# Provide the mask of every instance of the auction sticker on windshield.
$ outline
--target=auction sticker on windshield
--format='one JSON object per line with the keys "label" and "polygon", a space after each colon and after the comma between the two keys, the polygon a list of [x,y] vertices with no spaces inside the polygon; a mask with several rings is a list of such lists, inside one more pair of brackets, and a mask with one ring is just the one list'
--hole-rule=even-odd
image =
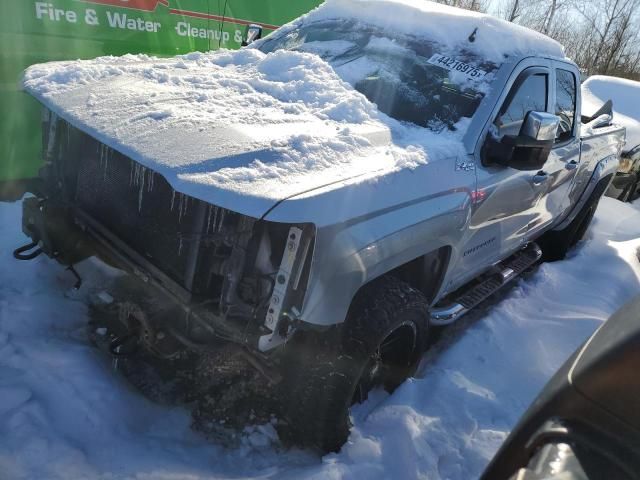
{"label": "auction sticker on windshield", "polygon": [[428,61],[428,63],[444,68],[451,71],[457,71],[473,78],[481,78],[487,75],[487,72],[473,66],[457,60],[453,57],[439,54],[434,54]]}

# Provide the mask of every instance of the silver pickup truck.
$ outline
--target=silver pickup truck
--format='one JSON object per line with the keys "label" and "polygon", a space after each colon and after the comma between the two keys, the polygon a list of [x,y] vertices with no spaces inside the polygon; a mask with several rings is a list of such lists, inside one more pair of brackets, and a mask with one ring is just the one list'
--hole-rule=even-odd
{"label": "silver pickup truck", "polygon": [[[128,366],[139,358],[193,386],[196,418],[222,419],[266,406],[279,417],[281,430],[295,441],[329,450],[339,449],[349,433],[349,409],[375,387],[396,388],[413,370],[428,344],[432,327],[449,325],[541,259],[560,260],[583,237],[601,197],[615,174],[625,133],[623,128],[581,123],[580,73],[554,41],[506,22],[425,2],[419,4],[334,0],[240,51],[185,56],[177,59],[111,58],[31,67],[25,75],[24,89],[45,104],[42,185],[24,202],[23,230],[34,242],[16,250],[15,258],[27,260],[43,252],[69,267],[94,254],[125,273],[98,294],[90,329],[92,339]],[[401,145],[403,153],[430,152],[424,159],[380,167]],[[172,122],[184,104],[197,123]],[[365,158],[342,158],[352,139]],[[153,126],[131,133],[130,129],[141,122]],[[329,164],[309,160],[319,151]],[[329,96],[337,101],[328,109],[321,105]],[[346,111],[350,120],[331,121]],[[283,109],[273,112],[287,94]],[[365,157],[372,150],[382,159]]]}

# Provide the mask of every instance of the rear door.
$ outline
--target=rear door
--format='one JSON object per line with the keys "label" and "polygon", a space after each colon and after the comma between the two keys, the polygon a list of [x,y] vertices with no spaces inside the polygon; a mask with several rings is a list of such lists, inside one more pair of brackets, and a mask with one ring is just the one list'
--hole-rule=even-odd
{"label": "rear door", "polygon": [[552,86],[551,97],[552,112],[560,118],[560,126],[556,135],[555,145],[541,172],[546,186],[546,192],[541,201],[540,215],[535,224],[529,225],[529,237],[534,238],[544,226],[563,216],[571,204],[569,195],[573,179],[579,166],[580,156],[580,141],[578,131],[579,126],[577,120],[577,98],[578,78],[572,66],[555,61],[551,81]]}

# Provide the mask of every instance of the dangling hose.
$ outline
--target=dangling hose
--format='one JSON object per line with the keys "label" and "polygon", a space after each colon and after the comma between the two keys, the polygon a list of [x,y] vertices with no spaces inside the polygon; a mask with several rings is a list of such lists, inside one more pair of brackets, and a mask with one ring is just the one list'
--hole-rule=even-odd
{"label": "dangling hose", "polygon": [[18,260],[25,261],[31,260],[37,257],[42,253],[42,249],[38,248],[30,253],[24,253],[39,246],[37,242],[33,242],[16,249],[13,253],[14,258]]}

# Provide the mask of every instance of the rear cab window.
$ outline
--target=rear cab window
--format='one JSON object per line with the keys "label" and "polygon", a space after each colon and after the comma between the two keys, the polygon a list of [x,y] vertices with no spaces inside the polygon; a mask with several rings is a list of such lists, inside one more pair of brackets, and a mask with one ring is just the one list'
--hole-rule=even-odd
{"label": "rear cab window", "polygon": [[573,136],[575,121],[577,92],[577,83],[574,73],[567,70],[556,69],[556,90],[555,113],[560,119],[560,124],[556,136],[556,143],[561,143],[571,139]]}

